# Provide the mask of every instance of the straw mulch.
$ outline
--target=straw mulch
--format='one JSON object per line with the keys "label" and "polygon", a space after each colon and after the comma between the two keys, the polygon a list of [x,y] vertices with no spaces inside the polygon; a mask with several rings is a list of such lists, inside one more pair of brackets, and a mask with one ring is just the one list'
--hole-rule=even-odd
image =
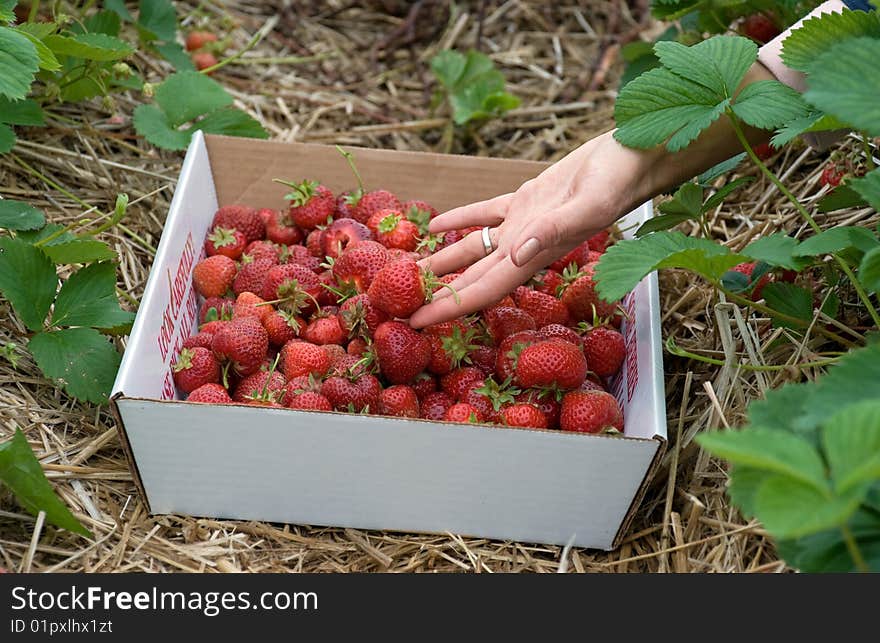
{"label": "straw mulch", "polygon": [[[785,571],[760,526],[745,520],[726,501],[724,465],[700,452],[690,440],[702,428],[741,423],[746,402],[788,378],[805,376],[791,369],[755,374],[667,355],[667,402],[670,445],[664,464],[620,549],[607,552],[465,538],[450,534],[435,536],[147,515],[130,476],[108,409],[73,403],[42,377],[30,359],[24,356],[17,370],[0,360],[0,442],[21,426],[61,497],[96,536],[92,541],[40,524],[16,508],[7,492],[0,496],[0,566],[20,571],[239,571],[594,572]],[[522,0],[458,3],[455,14],[446,1],[298,2],[273,3],[254,0],[226,5],[177,3],[186,25],[226,25],[238,47],[264,26],[272,29],[257,47],[215,75],[277,140],[325,142],[435,152],[451,143],[454,152],[553,161],[584,140],[609,128],[620,63],[619,44],[656,30],[645,10],[646,2],[541,2]],[[49,127],[21,132],[15,152],[0,157],[0,193],[41,206],[53,222],[68,223],[111,210],[117,192],[127,192],[134,202],[124,223],[103,235],[120,253],[120,286],[135,299],[141,296],[183,155],[158,152],[134,135],[129,116],[143,96],[118,97],[116,107],[96,104],[53,107]],[[761,338],[743,331],[767,328],[761,320],[744,321],[739,311],[717,302],[711,290],[674,271],[661,276],[665,334],[683,348],[715,358],[753,353],[771,365],[810,355],[810,343],[779,348],[766,331]],[[466,141],[444,139],[445,113],[429,111],[432,88],[428,60],[442,48],[468,49],[478,43],[503,71],[523,106]],[[794,210],[761,177],[712,216],[712,232],[737,247],[767,228],[800,231]],[[822,154],[795,147],[775,161],[777,169],[791,177],[796,195],[815,195]],[[0,343],[23,340],[24,331],[5,302],[0,303]],[[138,54],[134,62],[156,82],[168,71],[164,63]],[[873,213],[847,211],[826,223],[867,220]]]}

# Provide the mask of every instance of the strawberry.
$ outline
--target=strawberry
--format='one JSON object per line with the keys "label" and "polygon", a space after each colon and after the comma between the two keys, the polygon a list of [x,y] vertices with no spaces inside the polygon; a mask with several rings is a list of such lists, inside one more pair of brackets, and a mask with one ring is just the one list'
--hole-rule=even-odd
{"label": "strawberry", "polygon": [[548,295],[520,285],[514,292],[514,299],[518,308],[529,314],[533,319],[537,328],[551,324],[567,325],[571,321],[567,306],[554,296]]}
{"label": "strawberry", "polygon": [[194,267],[192,275],[193,286],[199,294],[206,298],[211,297],[219,297],[225,294],[232,285],[238,270],[234,261],[225,255],[215,255],[202,260]]}
{"label": "strawberry", "polygon": [[598,433],[609,428],[615,429],[619,431],[623,430],[623,416],[615,398],[607,393],[596,391],[573,391],[566,394],[563,398],[560,419],[560,428],[565,431],[569,431],[589,433]]}
{"label": "strawberry", "polygon": [[261,239],[259,240],[250,242],[245,249],[243,257],[243,263],[249,263],[253,261],[264,260],[269,260],[274,264],[280,263],[279,258],[281,247],[270,241]]}
{"label": "strawberry", "polygon": [[351,244],[333,264],[332,272],[341,288],[360,293],[366,292],[377,275],[388,263],[389,259],[387,249],[378,242],[367,240]]}
{"label": "strawberry", "polygon": [[269,314],[262,320],[262,322],[267,332],[270,344],[274,346],[283,346],[290,341],[298,337],[299,333],[305,324],[303,319],[284,311],[279,311],[271,310]]}
{"label": "strawberry", "polygon": [[844,176],[844,173],[838,169],[834,163],[829,163],[822,171],[819,182],[821,186],[826,186],[832,188],[839,186]]}
{"label": "strawberry", "polygon": [[395,385],[383,390],[380,395],[379,408],[378,412],[382,415],[397,417],[415,418],[419,418],[419,401],[417,395],[411,387],[403,385]]}
{"label": "strawberry", "polygon": [[366,294],[358,294],[344,302],[340,307],[340,316],[343,329],[347,331],[350,337],[372,338],[377,327],[382,323],[390,319],[388,315],[374,307]]}
{"label": "strawberry", "polygon": [[201,331],[196,334],[191,336],[185,340],[182,345],[183,349],[200,347],[205,348],[210,350],[213,340],[213,333],[204,331]]}
{"label": "strawberry", "polygon": [[234,401],[241,403],[260,402],[280,402],[285,393],[286,380],[282,374],[275,371],[264,371],[260,370],[242,379],[235,389],[232,397]]}
{"label": "strawberry", "polygon": [[197,30],[189,33],[186,38],[185,45],[186,50],[190,52],[201,49],[209,43],[217,42],[218,38],[214,33],[207,31],[201,31]]}
{"label": "strawberry", "polygon": [[311,391],[303,391],[305,392],[291,395],[285,395],[284,401],[284,405],[291,409],[328,412],[333,410],[332,404],[325,396],[319,393]]}
{"label": "strawberry", "polygon": [[[213,67],[219,63],[215,55],[209,52],[203,51],[199,51],[191,54],[191,60],[198,71],[202,71],[209,68]],[[214,72],[208,72],[209,76]]]}
{"label": "strawberry", "polygon": [[283,263],[300,265],[305,267],[312,271],[317,273],[322,270],[321,261],[312,255],[306,247],[298,245],[285,246],[285,250],[281,253],[283,256]]}
{"label": "strawberry", "polygon": [[588,376],[578,389],[582,391],[596,391],[607,392],[603,385],[595,381],[591,380],[589,376]]}
{"label": "strawberry", "polygon": [[429,393],[420,400],[420,417],[424,419],[435,420],[442,420],[447,410],[454,404],[454,400],[448,395],[442,391]]}
{"label": "strawberry", "polygon": [[559,339],[552,339],[537,342],[523,349],[516,362],[515,373],[517,383],[524,387],[550,387],[562,389],[576,389],[584,381],[587,371],[587,362],[581,349],[573,344]]}
{"label": "strawberry", "polygon": [[304,341],[294,340],[284,345],[281,350],[279,361],[281,372],[290,380],[303,375],[312,375],[319,379],[326,374],[330,367],[331,362],[329,354],[319,347]]}
{"label": "strawberry", "polygon": [[246,291],[237,296],[233,309],[232,318],[235,319],[243,317],[254,317],[264,324],[267,318],[271,315],[274,310],[271,305],[266,304],[262,298],[250,292]]}
{"label": "strawberry", "polygon": [[431,358],[431,348],[428,340],[406,324],[395,321],[388,321],[379,325],[374,334],[374,348],[381,372],[392,384],[402,384],[412,381],[414,377],[425,369]]}
{"label": "strawberry", "polygon": [[496,383],[491,377],[484,380],[479,380],[468,387],[458,399],[458,401],[470,404],[479,410],[482,417],[489,421],[497,421],[502,407],[514,402],[514,397],[520,390]]}
{"label": "strawberry", "polygon": [[478,346],[468,353],[471,364],[479,368],[486,375],[490,375],[494,373],[496,368],[498,349],[490,346]]}
{"label": "strawberry", "polygon": [[416,251],[419,241],[419,233],[417,225],[404,218],[400,211],[386,209],[375,212],[367,223],[367,227],[371,230],[378,242],[387,247],[399,249],[409,252]]}
{"label": "strawberry", "polygon": [[526,330],[535,330],[537,326],[533,317],[525,311],[515,307],[505,306],[497,306],[484,311],[483,315],[489,334],[496,345],[500,344],[507,336]]}
{"label": "strawberry", "polygon": [[515,403],[520,404],[527,404],[536,407],[545,415],[546,421],[546,428],[553,429],[558,427],[561,405],[554,395],[547,391],[536,389],[526,389],[515,396]]}
{"label": "strawberry", "polygon": [[249,243],[264,238],[265,234],[265,225],[257,210],[248,206],[238,205],[220,207],[215,214],[212,221],[212,228],[220,227],[237,229],[244,234]]}
{"label": "strawberry", "polygon": [[495,373],[498,378],[503,380],[513,376],[516,362],[516,358],[524,348],[543,338],[535,330],[526,330],[510,335],[503,340],[498,348],[496,360]]}
{"label": "strawberry", "polygon": [[567,271],[563,274],[568,284],[561,295],[561,301],[565,304],[575,321],[594,321],[594,319],[611,317],[616,311],[617,303],[609,303],[601,299],[596,292],[593,277],[593,269],[596,264],[587,264],[578,272]]}
{"label": "strawberry", "polygon": [[513,404],[503,409],[500,415],[501,422],[508,426],[531,428],[544,429],[548,428],[547,417],[537,408],[530,404]]}
{"label": "strawberry", "polygon": [[325,186],[321,185],[314,181],[306,180],[298,184],[276,179],[274,180],[293,189],[284,198],[290,201],[289,214],[294,223],[304,230],[312,230],[331,221],[335,211],[335,198],[330,190]]}
{"label": "strawberry", "polygon": [[[587,244],[590,250],[599,253],[604,253],[608,246],[610,241],[610,232],[607,230],[603,230],[594,235],[587,240]],[[596,259],[590,260],[595,262]]]}
{"label": "strawberry", "polygon": [[[578,268],[582,267],[588,263],[597,261],[601,256],[598,252],[594,251],[590,244],[591,240],[587,239],[561,258],[549,265],[549,268],[560,273],[572,264],[576,264]],[[601,240],[597,240],[595,243],[597,247],[601,244]],[[607,241],[607,232],[605,235]],[[604,252],[604,246],[602,248]]]}
{"label": "strawberry", "polygon": [[235,294],[239,295],[243,292],[261,293],[265,284],[268,273],[277,264],[277,260],[262,259],[258,259],[251,262],[243,262],[232,284],[232,289]]}
{"label": "strawberry", "polygon": [[234,301],[224,297],[207,297],[200,307],[199,318],[200,324],[220,319],[227,320],[232,318]]}
{"label": "strawberry", "polygon": [[464,330],[464,325],[457,321],[440,324],[436,324],[425,329],[424,332],[431,346],[431,359],[428,365],[428,371],[438,375],[443,375],[460,366],[462,362],[470,362],[469,353],[477,348],[477,345],[472,343],[475,333],[473,329]]}
{"label": "strawberry", "polygon": [[579,347],[583,346],[583,339],[573,330],[565,326],[558,324],[550,324],[541,328],[537,331],[540,337],[544,339],[558,338],[571,343]]}
{"label": "strawberry", "polygon": [[[398,248],[394,248],[388,247],[389,258],[389,262],[396,262],[405,260],[408,261],[418,262],[422,257],[416,252],[409,251]],[[441,278],[434,280],[438,286],[439,286],[448,282]],[[435,290],[432,292],[436,292],[436,288]]]}
{"label": "strawberry", "polygon": [[616,330],[606,327],[596,327],[587,333],[583,340],[583,350],[589,370],[602,377],[610,377],[619,371],[626,357],[626,350],[623,336]]}
{"label": "strawberry", "polygon": [[216,332],[212,344],[212,349],[215,355],[220,361],[229,363],[235,373],[245,376],[255,372],[259,369],[268,351],[268,334],[257,318],[249,317],[243,317],[227,322]]}
{"label": "strawberry", "polygon": [[310,254],[315,257],[320,259],[324,257],[323,248],[321,241],[323,230],[315,229],[309,232],[306,239],[306,247]]}
{"label": "strawberry", "polygon": [[755,13],[746,17],[742,25],[742,34],[760,44],[764,44],[772,40],[781,33],[780,29],[770,17],[763,13]]}
{"label": "strawberry", "polygon": [[375,376],[368,374],[363,374],[355,382],[345,377],[336,376],[330,377],[322,384],[321,392],[330,402],[334,409],[343,411],[366,412],[378,410],[381,391],[381,385]]}
{"label": "strawberry", "polygon": [[418,398],[421,400],[430,393],[436,392],[437,388],[437,383],[436,378],[428,373],[423,372],[417,375],[411,383],[410,386],[415,392]]}
{"label": "strawberry", "polygon": [[341,218],[335,220],[324,229],[320,237],[320,242],[323,256],[338,258],[349,245],[362,241],[373,239],[373,234],[368,227],[352,218]]}
{"label": "strawberry", "polygon": [[233,401],[224,387],[219,384],[208,383],[194,390],[187,398],[187,402],[195,402],[217,404],[232,403]]}
{"label": "strawberry", "polygon": [[362,194],[353,207],[352,216],[358,221],[365,224],[369,221],[370,217],[378,211],[384,209],[392,209],[400,212],[402,204],[399,199],[390,192],[383,190],[376,190]]}
{"label": "strawberry", "polygon": [[457,403],[449,407],[445,413],[443,419],[444,421],[458,423],[477,423],[485,421],[479,410],[467,403]]}
{"label": "strawberry", "polygon": [[769,143],[765,142],[754,146],[753,149],[756,155],[760,160],[765,161],[772,157],[776,153],[776,149]]}
{"label": "strawberry", "polygon": [[300,375],[289,379],[286,384],[284,394],[282,398],[282,402],[286,407],[293,396],[306,392],[320,393],[321,382],[312,375],[308,375]]}
{"label": "strawberry", "polygon": [[278,302],[278,307],[283,308],[294,314],[312,309],[315,303],[315,298],[321,289],[320,283],[317,275],[306,267],[296,264],[282,264],[270,268],[266,274],[266,279],[260,294],[268,301]]}
{"label": "strawberry", "polygon": [[173,378],[177,387],[185,393],[190,393],[205,384],[218,383],[220,378],[220,369],[217,361],[210,349],[199,347],[182,349],[173,368]]}
{"label": "strawberry", "polygon": [[243,253],[247,244],[247,240],[244,234],[240,231],[234,228],[226,228],[219,226],[212,229],[208,235],[204,244],[205,252],[207,256],[212,256],[218,254],[224,255],[236,261]]}
{"label": "strawberry", "polygon": [[442,376],[440,380],[441,389],[454,400],[457,400],[467,389],[473,383],[484,379],[482,371],[475,367],[460,367],[447,374]]}
{"label": "strawberry", "polygon": [[347,190],[339,194],[336,199],[336,205],[335,216],[338,218],[353,218],[353,207],[360,195],[360,191],[356,189],[354,190]]}
{"label": "strawberry", "polygon": [[266,236],[268,240],[278,244],[289,245],[293,245],[301,243],[304,238],[302,231],[296,225],[288,212],[284,213],[273,209],[261,209],[258,213],[264,218],[266,229]]}
{"label": "strawberry", "polygon": [[209,321],[201,325],[199,328],[200,333],[202,332],[212,334],[216,334],[221,328],[227,324],[229,320],[215,320],[213,321]]}
{"label": "strawberry", "polygon": [[749,286],[751,289],[751,299],[758,302],[762,297],[763,288],[772,281],[772,277],[770,273],[766,273],[760,276],[756,284],[752,277],[758,262],[747,262],[735,265],[731,270],[746,275],[749,279]]}
{"label": "strawberry", "polygon": [[432,205],[420,200],[410,200],[403,203],[401,209],[407,219],[416,225],[420,236],[425,236],[428,232],[428,225],[430,220],[438,216],[438,212]]}
{"label": "strawberry", "polygon": [[375,374],[377,367],[375,363],[375,355],[369,351],[360,356],[346,354],[337,358],[332,360],[327,375],[346,377],[350,379],[356,379],[365,374]]}
{"label": "strawberry", "polygon": [[547,270],[533,278],[532,283],[535,290],[554,297],[558,296],[564,284],[564,281],[561,274],[555,270],[551,269]]}
{"label": "strawberry", "polygon": [[344,347],[338,344],[331,344],[323,344],[319,346],[328,356],[332,367],[340,362],[343,358],[346,359],[352,357],[346,350]]}
{"label": "strawberry", "polygon": [[307,341],[317,345],[332,344],[339,344],[345,339],[345,333],[340,323],[339,316],[335,314],[331,314],[326,316],[317,316],[313,318],[302,332],[302,337]]}
{"label": "strawberry", "polygon": [[427,271],[423,273],[421,269],[413,260],[402,260],[388,264],[379,271],[368,288],[368,295],[374,306],[393,317],[402,318],[408,317],[431,298],[436,282],[433,274]]}
{"label": "strawberry", "polygon": [[318,273],[319,283],[321,287],[316,298],[319,306],[335,306],[340,302],[340,297],[337,293],[338,289],[338,285],[330,270]]}
{"label": "strawberry", "polygon": [[369,349],[369,345],[366,340],[359,337],[356,337],[348,343],[346,350],[347,354],[358,357],[363,356]]}

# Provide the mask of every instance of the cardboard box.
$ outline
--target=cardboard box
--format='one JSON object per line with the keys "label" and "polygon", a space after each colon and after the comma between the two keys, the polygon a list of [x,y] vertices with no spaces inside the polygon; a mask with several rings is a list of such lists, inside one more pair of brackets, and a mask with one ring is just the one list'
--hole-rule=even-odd
{"label": "cardboard box", "polygon": [[[419,532],[457,533],[471,536],[608,549],[620,542],[665,446],[666,430],[657,279],[652,273],[624,301],[634,321],[624,326],[628,355],[622,374],[612,386],[625,412],[625,437],[566,433],[252,407],[191,405],[176,400],[171,370],[182,341],[197,328],[198,301],[190,277],[217,207],[238,202],[258,207],[281,207],[285,188],[272,182],[273,177],[318,179],[335,191],[351,188],[354,179],[342,156],[331,146],[278,143],[196,134],[190,144],[154,263],[114,387],[112,399],[134,477],[151,512],[225,518]],[[441,210],[511,191],[546,167],[543,163],[354,148],[366,185],[387,188],[404,198],[423,198]],[[627,216],[624,226],[651,216],[650,203]]]}

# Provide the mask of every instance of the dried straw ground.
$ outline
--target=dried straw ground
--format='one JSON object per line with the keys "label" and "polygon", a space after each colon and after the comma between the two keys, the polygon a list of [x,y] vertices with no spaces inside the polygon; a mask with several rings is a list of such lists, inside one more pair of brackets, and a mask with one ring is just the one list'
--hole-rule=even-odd
{"label": "dried straw ground", "polygon": [[[741,423],[746,402],[785,379],[814,376],[791,369],[754,373],[666,355],[669,452],[622,547],[611,553],[537,545],[462,538],[454,535],[432,536],[146,515],[130,475],[108,410],[71,402],[44,379],[25,355],[17,370],[0,360],[0,442],[21,426],[64,501],[96,535],[91,541],[39,523],[16,508],[8,494],[0,496],[0,566],[20,571],[246,571],[639,572],[785,571],[759,525],[745,521],[724,497],[725,468],[695,447],[691,438],[704,428]],[[539,2],[528,0],[458,3],[459,12],[449,16],[449,2],[250,2],[226,5],[177,3],[187,25],[226,25],[239,47],[264,25],[272,28],[260,45],[215,75],[235,96],[239,105],[261,120],[276,140],[330,142],[434,152],[443,148],[444,115],[429,112],[431,87],[427,61],[441,48],[467,48],[479,41],[503,71],[524,105],[468,142],[453,141],[453,152],[554,161],[580,142],[609,128],[619,64],[619,45],[653,29],[642,2]],[[0,191],[4,197],[25,199],[44,209],[53,221],[67,223],[111,210],[117,192],[128,192],[134,203],[124,224],[103,235],[121,255],[120,286],[136,300],[141,296],[183,155],[158,152],[134,135],[129,119],[141,95],[118,98],[117,106],[53,106],[49,128],[24,131],[13,153],[0,157]],[[662,278],[664,336],[686,349],[737,363],[751,352],[752,363],[783,364],[811,356],[810,343],[771,349],[763,320],[743,321],[742,312],[716,301],[711,292],[684,275],[666,272]],[[766,229],[801,231],[795,213],[761,177],[712,215],[712,232],[737,248]],[[795,147],[774,161],[778,170],[791,177],[796,195],[816,196],[822,154]],[[0,342],[21,341],[24,331],[5,302],[0,303]],[[165,64],[139,54],[134,62],[157,82],[167,71]],[[877,216],[868,211],[847,211],[822,223],[851,222]]]}

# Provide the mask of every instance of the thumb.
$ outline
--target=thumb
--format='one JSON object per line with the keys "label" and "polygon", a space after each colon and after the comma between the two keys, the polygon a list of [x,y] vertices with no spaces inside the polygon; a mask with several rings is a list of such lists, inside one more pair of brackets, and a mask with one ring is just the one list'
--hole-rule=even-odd
{"label": "thumb", "polygon": [[573,208],[564,206],[550,211],[534,219],[523,228],[511,248],[510,255],[511,259],[516,266],[521,267],[533,260],[540,252],[577,245],[581,235]]}

